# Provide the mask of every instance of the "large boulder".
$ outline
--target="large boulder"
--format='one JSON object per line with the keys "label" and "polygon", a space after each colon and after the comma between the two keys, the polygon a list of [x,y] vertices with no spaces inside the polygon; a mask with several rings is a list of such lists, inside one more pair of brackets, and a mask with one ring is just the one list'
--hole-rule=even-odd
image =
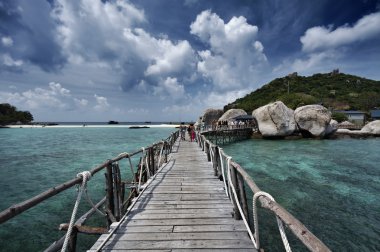
{"label": "large boulder", "polygon": [[294,112],[289,108],[281,101],[277,101],[275,102],[258,108],[252,112],[252,116],[255,117],[258,125],[258,128],[263,137],[282,137],[290,135],[296,130],[296,125],[294,119]]}
{"label": "large boulder", "polygon": [[294,116],[298,127],[302,135],[308,137],[319,137],[321,138],[325,136],[329,130],[328,131],[329,124],[331,120],[331,113],[324,107],[320,105],[308,105],[297,108],[294,112]]}
{"label": "large boulder", "polygon": [[213,124],[213,122],[218,121],[218,120],[223,114],[223,110],[219,109],[207,109],[204,113],[202,117],[202,120],[205,126],[209,126]]}
{"label": "large boulder", "polygon": [[247,113],[242,109],[229,109],[220,117],[218,121],[230,121],[234,118],[241,115],[247,115]]}
{"label": "large boulder", "polygon": [[325,132],[325,136],[330,136],[334,134],[338,129],[338,125],[339,125],[337,121],[332,119],[327,127]]}
{"label": "large boulder", "polygon": [[380,120],[375,120],[377,121],[373,121],[365,125],[361,130],[361,132],[366,133],[378,135],[380,135]]}

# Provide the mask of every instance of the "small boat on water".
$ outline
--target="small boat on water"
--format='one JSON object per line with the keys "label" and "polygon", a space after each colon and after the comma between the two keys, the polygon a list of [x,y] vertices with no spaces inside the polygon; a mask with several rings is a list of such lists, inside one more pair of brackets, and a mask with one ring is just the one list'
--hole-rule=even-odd
{"label": "small boat on water", "polygon": [[136,129],[147,128],[151,128],[147,126],[130,126],[129,129]]}
{"label": "small boat on water", "polygon": [[119,122],[118,121],[114,121],[112,120],[107,123],[109,124],[111,125],[112,124],[119,124]]}

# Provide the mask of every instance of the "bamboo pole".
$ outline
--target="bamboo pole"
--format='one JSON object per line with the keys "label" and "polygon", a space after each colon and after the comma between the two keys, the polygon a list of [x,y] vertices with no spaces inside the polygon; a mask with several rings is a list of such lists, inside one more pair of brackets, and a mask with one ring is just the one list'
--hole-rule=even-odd
{"label": "bamboo pole", "polygon": [[[57,241],[51,244],[48,248],[43,251],[45,252],[55,252],[61,250],[62,247],[64,242],[65,236],[63,236]],[[94,214],[96,210],[93,208],[91,208],[91,209],[79,218],[78,219],[75,223],[75,225],[80,226],[83,224]],[[104,204],[106,200],[106,197],[103,198],[103,199],[98,202],[95,206],[95,208],[98,208]]]}

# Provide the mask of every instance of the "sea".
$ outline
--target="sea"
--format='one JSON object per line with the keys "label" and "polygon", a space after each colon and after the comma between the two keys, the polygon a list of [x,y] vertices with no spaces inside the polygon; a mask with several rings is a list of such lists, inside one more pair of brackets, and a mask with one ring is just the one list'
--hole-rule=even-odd
{"label": "sea", "polygon": [[[310,139],[294,140],[261,140],[255,139],[237,142],[223,146],[224,151],[247,170],[259,187],[272,195],[275,199],[329,247],[333,251],[380,251],[380,138],[363,139],[315,140]],[[0,129],[0,211],[75,177],[77,173],[88,170],[123,152],[133,152],[166,138],[177,129],[173,127],[163,127],[158,123],[147,123],[122,123],[118,125],[106,125],[102,123],[59,123],[61,127],[49,127]],[[60,224],[69,222],[71,214],[77,194],[77,188],[71,188],[28,210],[16,217],[0,225],[0,251],[42,251],[66,233],[58,229]],[[283,251],[274,216],[264,209],[259,208],[260,241],[266,251]],[[88,183],[88,193],[93,202],[97,202],[103,197],[105,192],[104,173],[99,171]],[[78,251],[85,251],[96,241],[97,236],[83,235],[78,236]],[[293,251],[308,251],[291,234],[287,232]],[[105,218],[95,214],[86,225],[93,226],[104,226]],[[125,179],[130,180],[131,176],[127,162],[123,161],[119,164]],[[86,212],[91,207],[86,200],[82,199],[77,217]],[[129,125],[145,125],[151,128],[129,129]],[[140,157],[135,157],[132,161],[136,166]]]}

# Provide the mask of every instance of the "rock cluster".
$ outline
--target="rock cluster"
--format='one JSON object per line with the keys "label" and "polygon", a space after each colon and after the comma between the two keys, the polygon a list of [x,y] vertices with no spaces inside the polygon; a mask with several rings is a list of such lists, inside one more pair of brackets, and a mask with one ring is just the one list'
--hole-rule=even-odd
{"label": "rock cluster", "polygon": [[202,122],[203,120],[204,125],[212,125],[213,122],[218,120],[223,114],[223,110],[219,109],[212,109],[210,108],[205,111],[202,117]]}
{"label": "rock cluster", "polygon": [[258,128],[263,137],[280,137],[289,136],[298,131],[305,137],[317,137],[322,138],[334,133],[337,129],[338,124],[335,120],[331,120],[331,113],[324,107],[320,105],[308,105],[300,107],[293,111],[280,101],[279,101],[263,106],[253,111],[252,114],[256,119],[258,124]]}
{"label": "rock cluster", "polygon": [[229,109],[217,120],[220,121],[229,121],[233,119],[238,116],[243,115],[247,115],[247,113],[242,109]]}
{"label": "rock cluster", "polygon": [[380,135],[380,120],[376,120],[374,121],[373,121],[365,125],[361,130],[361,132],[366,133],[377,135]]}

